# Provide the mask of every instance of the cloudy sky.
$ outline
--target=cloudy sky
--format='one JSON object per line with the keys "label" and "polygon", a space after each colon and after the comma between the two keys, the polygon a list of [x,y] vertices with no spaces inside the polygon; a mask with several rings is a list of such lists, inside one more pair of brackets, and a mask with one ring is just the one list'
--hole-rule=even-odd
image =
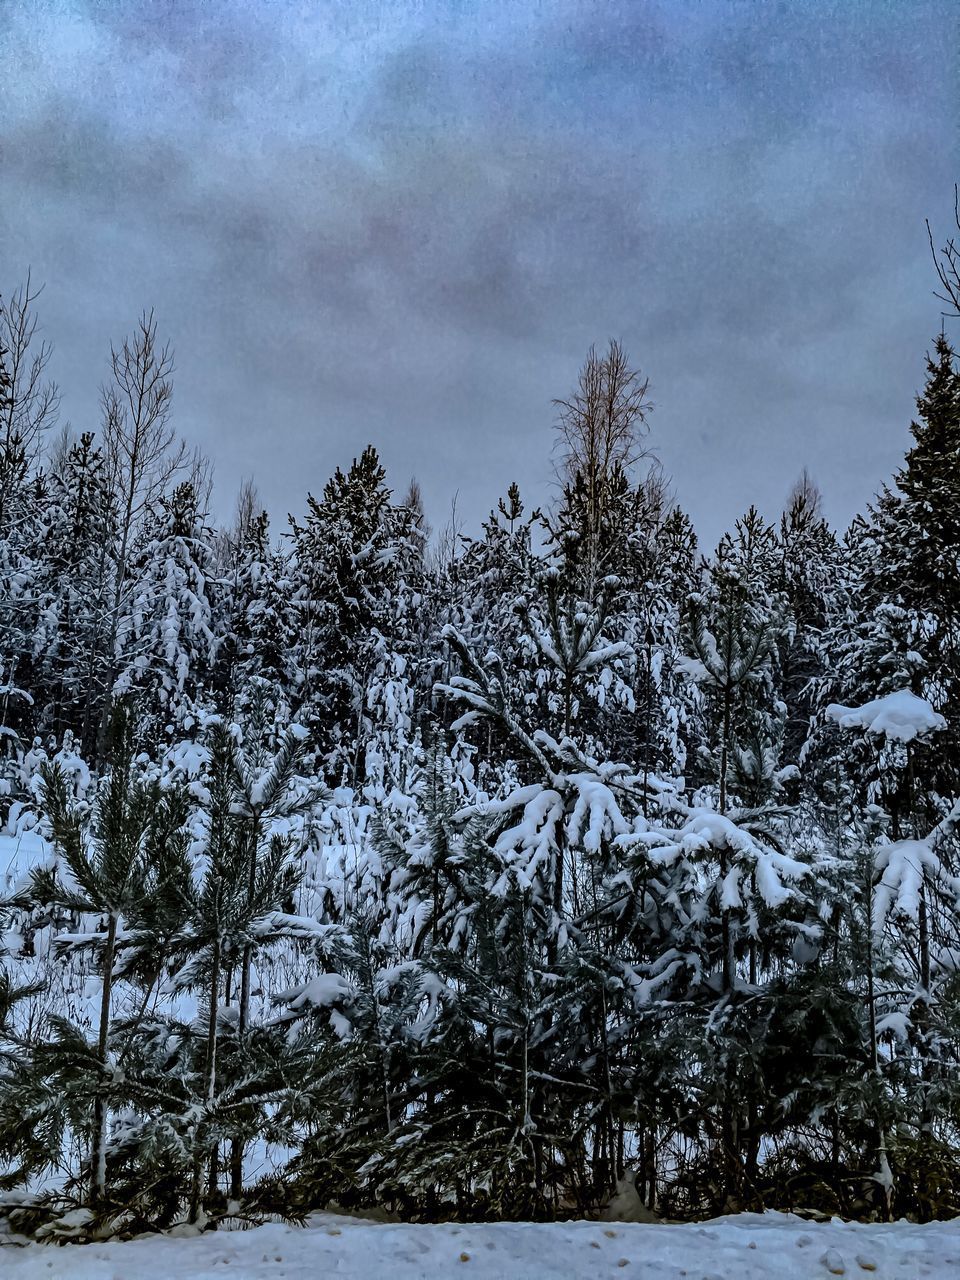
{"label": "cloudy sky", "polygon": [[588,345],[617,335],[652,381],[652,444],[708,542],[753,500],[774,515],[803,465],[809,466],[838,522],[860,509],[901,457],[928,342],[941,325],[923,219],[947,231],[956,177],[960,27],[951,0],[44,0],[5,0],[0,9],[0,289],[7,293],[29,267],[46,285],[40,308],[66,415],[77,429],[94,427],[109,343],[127,333],[141,308],[152,305],[177,354],[176,425],[214,458],[220,514],[249,474],[279,522],[370,440],[380,449],[396,488],[419,476],[433,523],[444,523],[454,491],[468,524],[475,524],[515,477],[534,501],[549,496],[552,399],[569,391]]}

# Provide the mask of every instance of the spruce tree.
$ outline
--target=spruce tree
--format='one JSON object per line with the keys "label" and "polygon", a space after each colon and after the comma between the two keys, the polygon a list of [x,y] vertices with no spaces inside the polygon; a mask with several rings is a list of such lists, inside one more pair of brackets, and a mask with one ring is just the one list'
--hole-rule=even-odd
{"label": "spruce tree", "polygon": [[371,680],[382,660],[382,642],[393,652],[407,609],[402,598],[420,563],[416,539],[413,535],[415,513],[401,506],[394,506],[377,453],[369,446],[345,474],[339,468],[325,487],[321,500],[308,495],[308,513],[303,523],[291,522],[296,558],[296,639],[294,654],[299,700],[316,731],[332,777],[343,775],[353,784],[362,781],[362,761],[368,728],[366,713]]}
{"label": "spruce tree", "polygon": [[133,562],[134,583],[128,610],[122,617],[117,636],[123,663],[112,691],[117,697],[139,692],[143,711],[152,721],[152,731],[159,741],[173,730],[190,730],[197,725],[216,657],[217,639],[212,629],[214,584],[211,579],[213,559],[209,536],[192,484],[186,481],[160,501],[159,509]]}
{"label": "spruce tree", "polygon": [[115,532],[114,500],[102,450],[96,447],[91,433],[83,433],[51,473],[49,503],[43,514],[40,553],[43,569],[38,589],[40,596],[39,623],[35,643],[41,657],[38,686],[42,691],[44,724],[58,735],[69,729],[77,734],[83,748],[92,753],[94,733],[106,698],[107,640],[110,582],[110,560]]}

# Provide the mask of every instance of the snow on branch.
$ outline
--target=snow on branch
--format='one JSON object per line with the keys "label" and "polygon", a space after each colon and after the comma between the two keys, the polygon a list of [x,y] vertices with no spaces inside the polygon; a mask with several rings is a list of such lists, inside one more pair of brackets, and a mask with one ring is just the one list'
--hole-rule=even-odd
{"label": "snow on branch", "polygon": [[860,728],[871,734],[881,735],[905,744],[928,733],[943,730],[946,726],[945,718],[935,711],[928,701],[917,696],[907,689],[900,689],[869,702],[860,707],[850,707],[837,704],[827,705],[825,715],[844,729]]}
{"label": "snow on branch", "polygon": [[639,830],[618,837],[617,844],[626,848],[645,848],[651,865],[667,867],[704,853],[725,850],[734,857],[724,879],[722,889],[722,905],[730,910],[742,906],[741,886],[746,876],[755,875],[758,893],[769,908],[777,908],[794,896],[794,890],[783,881],[798,881],[810,873],[808,866],[767,846],[727,817],[709,809],[692,810],[684,825],[674,829],[643,824]]}

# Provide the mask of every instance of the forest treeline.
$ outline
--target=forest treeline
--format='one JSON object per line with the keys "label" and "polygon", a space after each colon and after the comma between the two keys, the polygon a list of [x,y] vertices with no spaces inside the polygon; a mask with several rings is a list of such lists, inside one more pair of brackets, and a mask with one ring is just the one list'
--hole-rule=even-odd
{"label": "forest treeline", "polygon": [[0,858],[0,1188],[12,1224],[57,1239],[280,1212],[295,1218],[329,1201],[423,1217],[542,1217],[596,1213],[628,1174],[645,1203],[667,1218],[765,1206],[859,1215],[949,1216],[960,1212],[960,552],[960,367],[945,335],[932,342],[904,465],[844,533],[828,526],[814,484],[804,476],[773,523],[751,507],[713,550],[705,548],[649,455],[647,383],[617,342],[589,353],[569,396],[556,402],[558,495],[549,510],[529,510],[519,481],[499,498],[477,537],[454,526],[432,538],[415,484],[399,499],[371,447],[306,500],[306,514],[275,529],[248,484],[229,528],[210,526],[208,467],[175,434],[171,354],[149,313],[109,357],[96,432],[61,433],[29,284],[3,300],[0,328]]}

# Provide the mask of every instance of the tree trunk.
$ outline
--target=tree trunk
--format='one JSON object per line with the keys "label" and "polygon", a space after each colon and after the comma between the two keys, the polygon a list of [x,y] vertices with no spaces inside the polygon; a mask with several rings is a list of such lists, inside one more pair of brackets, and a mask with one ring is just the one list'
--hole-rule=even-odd
{"label": "tree trunk", "polygon": [[[219,988],[221,972],[221,947],[219,939],[214,943],[209,984],[209,1003],[205,1071],[205,1100],[208,1114],[212,1109],[216,1095],[216,1067],[219,1003]],[[196,1133],[189,1215],[189,1222],[196,1223],[199,1217],[202,1191],[203,1164],[202,1147]]]}
{"label": "tree trunk", "polygon": [[[242,952],[238,1032],[238,1047],[242,1049],[242,1042],[248,1030],[251,989],[252,944],[247,941]],[[230,1171],[230,1194],[232,1199],[238,1199],[242,1196],[244,1144],[240,1138],[234,1137],[231,1146]],[[259,814],[255,812],[251,820],[247,894],[248,905],[252,903],[255,891],[260,828]]]}
{"label": "tree trunk", "polygon": [[[724,703],[719,788],[719,813],[724,816],[727,806],[727,776],[732,706],[732,689],[727,685],[724,690]],[[722,986],[724,993],[729,993],[732,988],[733,973],[732,940],[729,909],[723,905],[721,909],[722,959]],[[723,894],[722,883],[726,876],[727,868],[726,853],[722,850],[720,859],[721,881],[721,899]]]}
{"label": "tree trunk", "polygon": [[[867,867],[866,879],[867,983],[868,1009],[868,1030],[870,1045],[871,1069],[879,1085],[881,1078],[879,1063],[874,971],[873,920],[873,861],[871,857]],[[882,1117],[878,1114],[874,1120],[876,1140],[877,1172],[882,1178],[890,1173],[886,1147],[886,1137]],[[884,1188],[884,1204],[885,1218],[889,1220],[892,1188],[887,1184]]]}
{"label": "tree trunk", "polygon": [[102,1203],[105,1196],[106,1184],[106,1130],[107,1110],[103,1089],[108,1057],[108,1041],[112,988],[112,972],[114,963],[118,920],[115,912],[108,916],[108,927],[104,955],[97,1058],[100,1068],[94,1101],[93,1127],[90,1162],[90,1203],[93,1208]]}

